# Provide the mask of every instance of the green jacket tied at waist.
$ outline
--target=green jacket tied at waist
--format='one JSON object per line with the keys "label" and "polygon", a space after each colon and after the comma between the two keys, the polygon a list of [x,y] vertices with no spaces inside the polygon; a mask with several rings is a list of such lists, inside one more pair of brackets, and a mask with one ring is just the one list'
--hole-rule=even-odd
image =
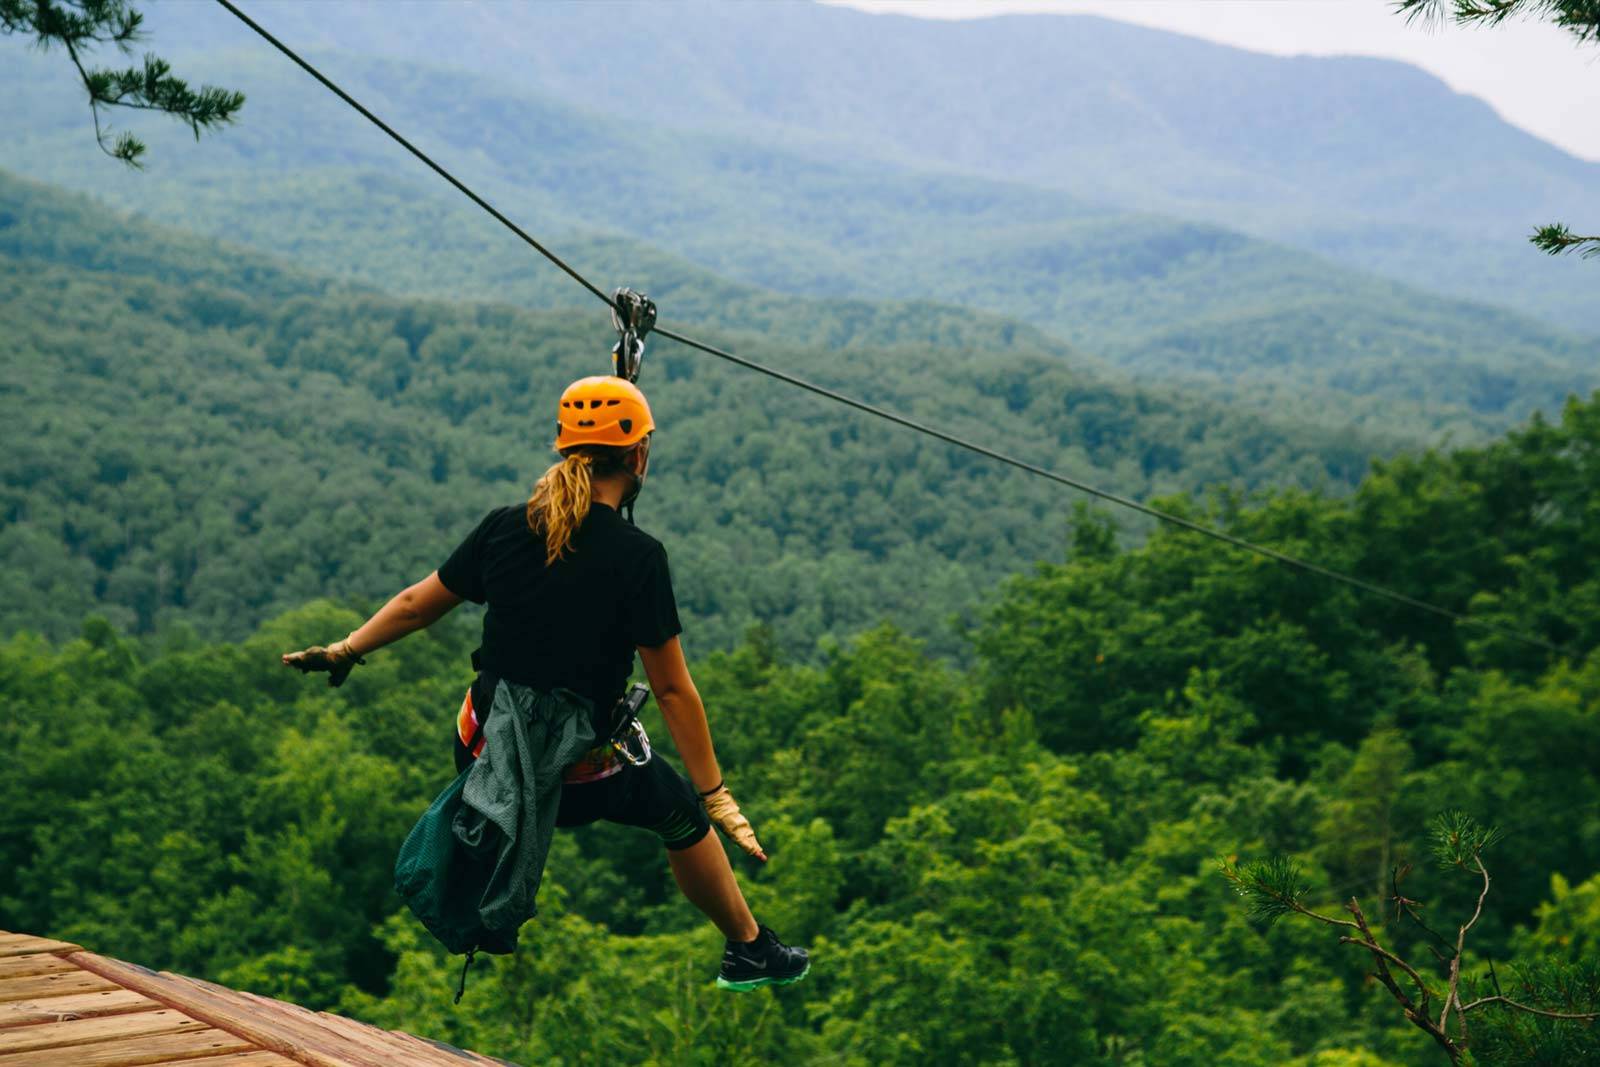
{"label": "green jacket tied at waist", "polygon": [[519,927],[536,913],[535,899],[553,835],[564,772],[596,743],[589,701],[566,689],[542,692],[500,679],[495,685],[492,705],[483,727],[485,744],[480,757],[437,797],[406,838],[395,864],[395,889],[420,920],[453,954],[477,950],[502,953],[515,951]]}

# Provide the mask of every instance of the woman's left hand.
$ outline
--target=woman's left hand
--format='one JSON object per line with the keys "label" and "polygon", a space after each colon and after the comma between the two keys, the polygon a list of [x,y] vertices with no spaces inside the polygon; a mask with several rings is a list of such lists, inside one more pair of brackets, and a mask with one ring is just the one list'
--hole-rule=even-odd
{"label": "woman's left hand", "polygon": [[702,800],[710,820],[721,829],[723,833],[748,854],[765,863],[767,856],[757,840],[749,823],[725,785],[720,785]]}
{"label": "woman's left hand", "polygon": [[347,639],[328,646],[314,646],[298,652],[287,653],[282,656],[282,663],[306,673],[317,672],[329,672],[329,686],[337,687],[343,684],[355,665],[365,662],[350,647]]}

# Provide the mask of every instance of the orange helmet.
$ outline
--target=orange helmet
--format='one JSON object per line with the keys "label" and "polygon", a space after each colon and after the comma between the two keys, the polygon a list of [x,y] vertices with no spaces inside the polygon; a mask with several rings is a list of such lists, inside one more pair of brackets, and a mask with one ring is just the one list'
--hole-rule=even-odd
{"label": "orange helmet", "polygon": [[647,400],[637,386],[623,378],[612,376],[595,376],[581,379],[568,386],[561,396],[558,414],[558,430],[554,447],[559,451],[578,445],[630,446],[643,439],[656,428]]}

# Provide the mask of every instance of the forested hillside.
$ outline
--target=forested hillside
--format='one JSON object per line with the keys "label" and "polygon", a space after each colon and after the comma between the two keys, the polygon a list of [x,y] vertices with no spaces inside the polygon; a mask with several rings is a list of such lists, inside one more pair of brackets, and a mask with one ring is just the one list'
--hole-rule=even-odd
{"label": "forested hillside", "polygon": [[[707,129],[794,147],[825,160],[874,158],[1056,189],[1099,203],[1216,222],[1440,293],[1505,305],[1592,334],[1600,331],[1600,307],[1586,278],[1539,254],[1524,239],[1535,224],[1585,211],[1600,180],[1600,163],[1581,161],[1509,124],[1487,104],[1408,64],[1365,57],[1270,56],[1097,17],[1038,13],[950,22],[861,12],[813,3],[610,2],[602,18],[576,4],[413,4],[401,22],[380,2],[341,3],[335,12],[315,0],[279,1],[262,13],[278,31],[301,46],[470,70],[641,126]],[[156,29],[184,61],[254,42],[234,21],[204,5],[170,5],[151,12]],[[616,53],[618,37],[651,42],[650,48]]]}
{"label": "forested hillside", "polygon": [[[1396,608],[1176,532],[1123,551],[1091,515],[1080,523],[1071,558],[1011,579],[971,634],[976,666],[962,672],[889,627],[866,632],[807,665],[764,630],[698,669],[729,776],[774,858],[744,875],[756,912],[815,952],[813,977],[783,992],[735,999],[710,984],[720,942],[674,895],[663,864],[628,830],[606,826],[559,836],[536,919],[516,956],[478,964],[461,1008],[448,1005],[457,972],[389,893],[392,854],[410,821],[450,775],[446,732],[471,636],[446,627],[377,654],[336,692],[278,666],[279,651],[345,631],[358,617],[325,602],[288,612],[237,644],[171,630],[160,648],[133,644],[95,620],[65,644],[19,634],[0,647],[0,754],[0,919],[123,956],[358,1015],[524,1062],[1068,1063],[1176,1067],[1423,1067],[1445,1061],[1330,931],[1290,924],[1259,928],[1215,870],[1218,857],[1291,853],[1309,873],[1311,902],[1330,911],[1353,893],[1380,917],[1388,863],[1416,862],[1405,891],[1441,926],[1469,915],[1475,890],[1427,864],[1420,831],[1434,810],[1456,805],[1507,828],[1489,856],[1494,890],[1469,942],[1468,975],[1520,990],[1517,966],[1595,958],[1600,901],[1600,583],[1595,574],[1600,398],[1481,450],[1393,460],[1342,501],[1293,492],[1211,516],[1233,528],[1568,646],[1564,659]],[[1506,1008],[1474,1014],[1474,1034],[1536,1051],[1495,1062],[1582,1065],[1596,1051],[1589,1030],[1541,1019],[1514,1033]],[[1375,917],[1399,952],[1427,958],[1424,932]],[[1579,1050],[1565,1059],[1538,1055],[1560,1026]],[[1568,1010],[1594,1004],[1577,985]]]}
{"label": "forested hillside", "polygon": [[[433,570],[490,507],[520,502],[549,461],[555,397],[570,380],[609,369],[607,312],[209,5],[154,5],[157,46],[188,76],[247,92],[241,123],[194,143],[183,127],[151,129],[147,172],[105,160],[66,56],[0,50],[0,636],[0,924],[529,1064],[1081,1065],[1095,1067],[1443,1067],[1448,1062],[1373,969],[1411,959],[1408,988],[1433,1005],[1455,977],[1439,947],[1472,915],[1461,976],[1475,1004],[1464,1067],[1593,1067],[1600,1047],[1600,342],[1547,323],[1600,328],[1595,309],[1494,246],[1498,227],[1595,177],[1413,73],[1389,65],[1269,60],[1091,20],[999,19],[957,32],[810,5],[276,5],[251,9],[328,50],[316,59],[605,287],[648,289],[672,326],[974,441],[1356,578],[1344,585],[1181,528],[1096,509],[1057,485],[655,337],[640,378],[658,422],[637,522],[667,545],[690,663],[729,783],[772,859],[734,862],[756,917],[813,954],[805,983],[734,996],[713,985],[723,940],[682,897],[651,836],[608,822],[560,834],[518,953],[479,960],[457,1007],[459,969],[393,893],[393,859],[409,827],[453,776],[451,732],[482,618],[472,606],[366,658],[338,689],[283,667],[283,652],[340,638],[390,594]],[[1253,913],[1238,888],[1259,860],[1321,915],[1364,915],[1395,956],[1374,957],[1279,901]],[[1426,827],[1442,811],[1500,827],[1481,882],[1435,861]],[[1540,320],[1367,274],[1348,263],[1539,310]],[[1497,203],[1436,226],[1418,208],[1490,187]],[[1436,168],[1487,151],[1495,160],[1448,183]],[[663,720],[648,709],[658,760],[677,761]],[[1218,223],[1334,251],[1346,266]]]}
{"label": "forested hillside", "polygon": [[[775,327],[743,313],[751,287],[810,297],[928,302],[977,309],[1050,334],[1143,380],[1203,387],[1228,403],[1326,425],[1476,439],[1600,384],[1600,345],[1491,307],[1444,299],[1214,226],[1092,208],[1059,192],[865,161],[820,159],[728,135],[655,130],[457,72],[335,54],[330,70],[597,279],[650,290],[671,320],[698,327]],[[181,130],[151,129],[152,163],[136,180],[100,165],[62,68],[26,54],[0,74],[0,86],[22,104],[0,115],[0,129],[30,175],[88,190],[155,219],[288,257],[303,268],[403,293],[539,307],[571,307],[582,295],[433,177],[407,165],[394,146],[279,57],[253,49],[194,58],[194,70],[248,90],[252,117],[225,137],[198,147]]]}
{"label": "forested hillside", "polygon": [[[565,382],[609,366],[610,325],[601,311],[531,313],[503,307],[408,302],[327,285],[262,260],[115,218],[85,202],[11,180],[0,187],[0,328],[3,343],[4,595],[0,628],[68,635],[91,609],[140,634],[183,620],[209,635],[239,637],[264,619],[320,595],[374,602],[435,568],[488,507],[520,500],[549,461],[550,405]],[[971,610],[999,577],[1064,550],[1070,501],[1053,487],[662,342],[650,353],[646,381],[663,427],[639,521],[671,544],[696,647],[725,647],[759,621],[795,650],[889,619],[951,651],[953,618]],[[789,301],[772,306],[767,334],[717,334],[737,347],[760,346],[760,358],[1134,496],[1228,486],[1242,491],[1288,483],[1334,491],[1352,485],[1384,442],[1267,423],[1170,393],[1129,388],[1072,365],[1071,353],[936,310]],[[853,339],[846,347],[802,347],[788,339],[795,335]]]}

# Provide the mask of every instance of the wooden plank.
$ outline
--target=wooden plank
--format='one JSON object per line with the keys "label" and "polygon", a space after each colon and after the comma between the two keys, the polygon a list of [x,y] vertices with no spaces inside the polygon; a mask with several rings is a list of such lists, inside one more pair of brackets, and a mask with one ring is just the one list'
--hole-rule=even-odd
{"label": "wooden plank", "polygon": [[319,1012],[316,1018],[321,1024],[343,1037],[354,1046],[391,1063],[410,1064],[429,1064],[447,1062],[459,1064],[463,1061],[457,1058],[448,1059],[436,1046],[419,1047],[420,1042],[413,1044],[413,1040],[342,1016]]}
{"label": "wooden plank", "polygon": [[162,1005],[135,992],[118,988],[95,993],[41,998],[0,1004],[0,1031],[11,1027],[84,1018],[95,1018],[134,1012],[161,1009]]}
{"label": "wooden plank", "polygon": [[172,1009],[163,1008],[153,1011],[79,1020],[45,1023],[0,1031],[0,1063],[8,1053],[85,1045],[126,1038],[174,1033],[187,1033],[208,1029],[205,1025]]}
{"label": "wooden plank", "polygon": [[389,1031],[394,1036],[402,1039],[410,1045],[425,1049],[431,1058],[427,1062],[447,1063],[453,1067],[480,1065],[484,1067],[521,1067],[517,1064],[459,1048],[446,1042],[427,1039],[402,1031]]}
{"label": "wooden plank", "polygon": [[7,958],[0,958],[0,982],[16,978],[74,971],[78,969],[75,965],[57,955],[46,953],[31,953]]}
{"label": "wooden plank", "polygon": [[255,1050],[199,1059],[175,1060],[160,1061],[150,1067],[164,1067],[171,1064],[181,1064],[185,1067],[301,1067],[293,1061],[273,1052],[262,1050]]}
{"label": "wooden plank", "polygon": [[253,1049],[250,1043],[229,1033],[206,1027],[196,1032],[134,1037],[104,1041],[89,1045],[73,1046],[0,1055],[0,1067],[82,1067],[136,1067],[168,1061],[187,1061]]}
{"label": "wooden plank", "polygon": [[20,1001],[73,994],[89,993],[120,988],[117,984],[99,975],[78,970],[71,972],[16,979],[0,984],[0,1003]]}
{"label": "wooden plank", "polygon": [[0,958],[44,952],[55,953],[63,953],[81,951],[80,947],[71,943],[23,935],[5,934],[0,936]]}
{"label": "wooden plank", "polygon": [[153,973],[84,951],[69,956],[79,967],[111,979],[124,988],[131,989],[218,1028],[234,1033],[265,1049],[275,1051],[307,1067],[396,1067],[390,1060],[375,1058],[352,1049],[327,1030],[284,1013],[281,1018],[263,1019],[261,1011],[241,994],[216,987],[207,987],[175,975]]}
{"label": "wooden plank", "polygon": [[343,1017],[316,1013],[297,1005],[167,973],[156,974],[90,953],[76,953],[68,958],[77,965],[160,1002],[213,1027],[230,1032],[308,1067],[431,1067],[435,1065],[465,1067],[500,1063],[477,1055],[430,1043],[406,1034],[389,1032]]}

